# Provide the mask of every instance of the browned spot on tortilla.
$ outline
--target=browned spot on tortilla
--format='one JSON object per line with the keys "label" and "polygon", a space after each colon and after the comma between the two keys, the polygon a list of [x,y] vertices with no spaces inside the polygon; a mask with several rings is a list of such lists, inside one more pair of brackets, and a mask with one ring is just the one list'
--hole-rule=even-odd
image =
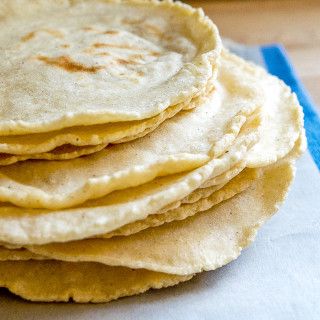
{"label": "browned spot on tortilla", "polygon": [[111,55],[107,52],[99,52],[101,53],[97,53],[94,55],[101,56],[109,56]]}
{"label": "browned spot on tortilla", "polygon": [[96,30],[91,27],[85,27],[83,28],[82,29],[82,30],[87,31],[94,31]]}
{"label": "browned spot on tortilla", "polygon": [[63,44],[59,47],[64,48],[68,48],[71,46],[68,44]]}
{"label": "browned spot on tortilla", "polygon": [[132,54],[131,56],[130,54],[130,59],[139,59],[137,60],[141,59],[140,60],[144,58],[144,55],[140,54]]}
{"label": "browned spot on tortilla", "polygon": [[119,64],[126,65],[132,65],[136,64],[136,62],[132,60],[121,59],[117,59],[117,61]]}
{"label": "browned spot on tortilla", "polygon": [[50,65],[61,68],[69,72],[82,72],[95,73],[102,69],[104,68],[101,66],[86,66],[78,62],[72,60],[70,57],[66,56],[61,56],[52,58],[44,56],[38,56],[37,59],[49,65]]}
{"label": "browned spot on tortilla", "polygon": [[137,50],[145,50],[143,49],[135,46],[131,46],[127,44],[119,44],[101,43],[94,43],[92,46],[96,48],[116,48],[120,49]]}
{"label": "browned spot on tortilla", "polygon": [[121,21],[125,24],[133,25],[135,24],[139,24],[143,22],[143,19],[138,19],[140,20],[135,19],[125,18]]}
{"label": "browned spot on tortilla", "polygon": [[146,74],[142,71],[141,70],[137,71],[138,76],[143,76]]}
{"label": "browned spot on tortilla", "polygon": [[20,39],[24,42],[31,40],[33,37],[34,39],[34,37],[36,33],[35,31],[31,32],[30,32],[25,35]]}
{"label": "browned spot on tortilla", "polygon": [[109,46],[107,44],[101,43],[94,43],[92,46],[95,48],[103,48]]}
{"label": "browned spot on tortilla", "polygon": [[101,34],[114,35],[115,35],[119,33],[119,31],[113,30],[109,30],[105,31]]}
{"label": "browned spot on tortilla", "polygon": [[42,29],[44,30],[39,30],[45,32],[49,34],[54,37],[58,38],[62,38],[64,37],[63,33],[57,30],[51,29]]}
{"label": "browned spot on tortilla", "polygon": [[154,56],[155,57],[159,57],[161,54],[159,52],[155,51],[150,51],[150,55]]}
{"label": "browned spot on tortilla", "polygon": [[40,30],[27,33],[27,34],[20,39],[24,42],[28,41],[32,39],[36,36],[36,34],[40,32],[44,32],[49,34],[54,37],[59,38],[63,38],[64,35],[59,31],[51,29],[40,29]]}
{"label": "browned spot on tortilla", "polygon": [[162,37],[162,39],[166,40],[171,41],[175,38],[171,35],[164,34]]}
{"label": "browned spot on tortilla", "polygon": [[146,24],[148,23],[141,25],[141,29],[145,30],[149,32],[159,36],[160,37],[164,36],[163,35],[163,32],[157,27],[151,24]]}
{"label": "browned spot on tortilla", "polygon": [[82,51],[87,54],[91,54],[94,53],[94,49],[90,48],[86,48]]}

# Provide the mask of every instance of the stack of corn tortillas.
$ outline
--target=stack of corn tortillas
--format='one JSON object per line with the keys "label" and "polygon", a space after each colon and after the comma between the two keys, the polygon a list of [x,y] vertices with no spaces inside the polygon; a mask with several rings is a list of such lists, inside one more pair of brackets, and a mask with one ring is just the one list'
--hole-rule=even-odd
{"label": "stack of corn tortillas", "polygon": [[295,96],[282,81],[223,49],[216,26],[201,12],[181,3],[136,0],[126,1],[13,1],[5,0],[0,3],[0,70],[1,74],[0,101],[0,202],[0,285],[28,300],[47,301],[103,302],[143,292],[151,288],[163,288],[190,279],[197,273],[218,268],[238,257],[242,249],[253,240],[258,228],[274,214],[285,197],[294,176],[295,161],[305,147],[302,111]]}

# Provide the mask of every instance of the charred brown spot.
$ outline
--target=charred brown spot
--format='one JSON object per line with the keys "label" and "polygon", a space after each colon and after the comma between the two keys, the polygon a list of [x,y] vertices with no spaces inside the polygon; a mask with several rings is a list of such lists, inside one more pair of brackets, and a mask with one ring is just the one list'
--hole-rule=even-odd
{"label": "charred brown spot", "polygon": [[86,66],[78,62],[72,60],[70,57],[66,56],[61,56],[53,58],[48,57],[44,56],[38,56],[37,59],[49,65],[50,65],[61,68],[69,72],[82,72],[95,73],[102,69],[104,68],[101,66]]}
{"label": "charred brown spot", "polygon": [[140,48],[131,46],[126,44],[121,44],[103,43],[98,42],[93,44],[93,46],[96,48],[110,48],[123,49],[140,50]]}
{"label": "charred brown spot", "polygon": [[151,24],[143,24],[141,27],[142,29],[159,36],[160,37],[164,36],[163,35],[163,32],[157,27]]}
{"label": "charred brown spot", "polygon": [[23,36],[21,39],[23,42],[26,42],[32,39],[36,36],[36,34],[40,32],[44,32],[49,34],[54,37],[59,38],[63,38],[64,35],[59,31],[51,29],[41,29],[37,31],[30,32]]}
{"label": "charred brown spot", "polygon": [[107,47],[107,44],[103,43],[94,43],[92,46],[95,48],[102,48]]}
{"label": "charred brown spot", "polygon": [[141,71],[137,71],[138,76],[143,76],[146,74],[144,72],[140,70]]}
{"label": "charred brown spot", "polygon": [[82,30],[87,31],[94,31],[96,30],[91,27],[85,27],[83,28],[82,29]]}
{"label": "charred brown spot", "polygon": [[135,59],[140,60],[144,58],[144,55],[140,54],[132,54],[134,55],[130,55],[131,60],[132,59]]}
{"label": "charred brown spot", "polygon": [[117,61],[119,64],[126,65],[132,65],[136,64],[136,62],[131,60],[121,59],[117,59]]}
{"label": "charred brown spot", "polygon": [[111,35],[115,35],[119,33],[118,31],[114,30],[109,30],[105,31],[101,34]]}
{"label": "charred brown spot", "polygon": [[159,52],[155,51],[150,51],[150,55],[155,57],[159,57],[161,54]]}
{"label": "charred brown spot", "polygon": [[92,46],[95,48],[110,48],[123,49],[132,50],[145,51],[145,49],[134,46],[133,46],[126,44],[119,44],[101,43],[94,43]]}
{"label": "charred brown spot", "polygon": [[99,52],[101,53],[97,53],[94,55],[101,56],[109,56],[111,55],[107,52]]}
{"label": "charred brown spot", "polygon": [[142,23],[144,21],[141,19],[138,20],[136,19],[125,18],[121,21],[125,24],[133,25]]}
{"label": "charred brown spot", "polygon": [[171,41],[175,38],[171,35],[164,34],[162,37],[162,39],[169,41]]}
{"label": "charred brown spot", "polygon": [[22,41],[25,42],[29,41],[30,40],[35,37],[36,32],[34,31],[29,33],[28,33],[21,38]]}
{"label": "charred brown spot", "polygon": [[94,53],[94,49],[90,48],[86,48],[82,51],[87,54],[91,54]]}
{"label": "charred brown spot", "polygon": [[68,48],[71,46],[68,44],[63,44],[59,47],[64,48]]}
{"label": "charred brown spot", "polygon": [[63,38],[64,36],[62,32],[52,29],[42,29],[44,30],[39,30],[45,32],[49,34],[54,37],[59,38]]}

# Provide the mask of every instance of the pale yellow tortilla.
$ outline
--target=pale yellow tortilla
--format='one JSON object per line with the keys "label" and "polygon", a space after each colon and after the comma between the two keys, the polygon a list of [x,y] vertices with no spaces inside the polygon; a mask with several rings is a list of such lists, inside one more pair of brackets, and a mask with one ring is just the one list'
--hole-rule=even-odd
{"label": "pale yellow tortilla", "polygon": [[285,198],[289,187],[294,177],[294,167],[292,162],[284,161],[280,163],[265,169],[263,177],[257,180],[248,190],[241,193],[203,213],[195,215],[181,221],[177,221],[154,228],[150,228],[130,236],[122,237],[114,237],[110,239],[90,239],[65,243],[56,243],[40,246],[27,246],[28,250],[47,258],[75,262],[79,261],[96,262],[116,266],[123,266],[131,268],[142,268],[154,271],[183,275],[187,275],[203,271],[216,269],[238,257],[242,249],[252,242],[259,227],[273,215]]}
{"label": "pale yellow tortilla", "polygon": [[0,166],[4,166],[13,164],[20,161],[30,160],[68,160],[91,154],[99,151],[105,148],[107,145],[100,145],[77,147],[69,145],[63,145],[51,151],[43,153],[29,155],[23,154],[25,155],[14,155],[10,154],[0,153]]}
{"label": "pale yellow tortilla", "polygon": [[15,261],[36,260],[47,260],[45,257],[35,254],[23,248],[13,247],[9,248],[5,246],[0,246],[0,261]]}
{"label": "pale yellow tortilla", "polygon": [[116,230],[122,226],[137,220],[145,219],[148,215],[156,213],[165,207],[188,196],[192,192],[201,186],[204,182],[229,170],[243,159],[253,144],[257,142],[257,133],[239,135],[236,142],[229,151],[219,158],[211,160],[201,168],[184,173],[158,178],[143,185],[114,192],[102,198],[88,201],[80,206],[68,209],[52,210],[20,208],[3,203],[0,216],[0,241],[15,244],[41,244],[53,242],[63,242],[90,237]]}
{"label": "pale yellow tortilla", "polygon": [[73,301],[81,303],[95,302],[93,303],[105,302],[127,296],[138,294],[146,291],[150,289],[158,289],[175,285],[179,283],[190,279],[193,275],[183,276],[154,272],[142,269],[136,270],[127,268],[106,266],[102,264],[94,263],[69,263],[49,260],[40,262],[36,261],[29,261],[11,262],[13,261],[0,262],[0,287],[6,287],[12,292],[28,300],[45,302],[56,301],[64,302]]}
{"label": "pale yellow tortilla", "polygon": [[[232,169],[214,179],[211,179],[213,182],[211,187],[197,189],[189,195],[183,199],[167,206],[160,210],[157,214],[149,216],[146,219],[137,221],[124,226],[112,232],[97,237],[102,237],[109,238],[116,235],[129,235],[140,231],[149,227],[153,227],[176,220],[184,219],[188,216],[195,214],[197,210],[206,209],[211,205],[214,205],[231,197],[247,188],[253,181],[261,176],[261,170],[246,169],[234,178],[232,174],[242,167],[242,163],[240,163],[232,168]],[[305,135],[303,130],[300,137],[292,151],[281,161],[294,161],[305,151],[306,145]],[[1,243],[3,247],[0,247],[0,260],[13,259],[14,254],[19,259],[29,258],[24,251],[22,256],[12,250],[7,251],[5,248],[12,249],[18,249],[22,246],[5,243]],[[188,204],[197,202],[202,198],[206,198],[210,196],[210,199],[205,201],[203,206],[199,203],[193,206],[186,206],[189,210],[184,210],[179,207],[183,204]],[[222,184],[215,184],[218,182]]]}
{"label": "pale yellow tortilla", "polygon": [[[251,63],[247,62],[245,67],[247,72],[255,76],[258,80],[251,85],[256,86],[260,86],[264,88],[261,92],[264,97],[264,104],[261,110],[261,117],[262,121],[260,129],[260,142],[251,151],[248,155],[247,162],[247,167],[260,167],[269,165],[286,156],[293,148],[303,129],[303,112],[295,93],[280,79],[267,73],[263,68]],[[234,55],[229,55],[235,64],[243,64],[243,59]],[[237,72],[245,72],[243,70]],[[223,55],[227,54],[225,51]]]}
{"label": "pale yellow tortilla", "polygon": [[127,236],[151,227],[157,227],[163,224],[178,220],[182,220],[188,217],[202,212],[207,210],[245,190],[250,187],[261,174],[261,170],[253,169],[247,169],[232,180],[216,192],[217,186],[198,189],[180,202],[180,206],[171,210],[158,214],[150,215],[145,219],[128,224],[112,232],[97,237],[100,238],[110,238],[114,236]]}
{"label": "pale yellow tortilla", "polygon": [[[202,104],[213,89],[212,79],[211,78],[205,89],[196,96],[182,103],[169,107],[158,115],[144,120],[130,121],[103,124],[97,125],[72,127],[50,132],[25,135],[0,136],[0,152],[1,157],[7,156],[7,162],[0,161],[0,165],[7,165],[19,161],[30,159],[48,159],[47,155],[62,147],[66,144],[71,145],[75,150],[85,148],[92,148],[98,145],[116,144],[130,141],[142,137],[156,129],[162,122],[173,117],[182,110],[189,110],[197,106]],[[51,160],[56,159],[52,157]]]}
{"label": "pale yellow tortilla", "polygon": [[[253,143],[248,141],[242,147],[233,145],[232,149],[236,152],[222,157],[225,160],[214,159],[204,166],[178,178],[179,181],[164,177],[165,185],[160,190],[156,180],[145,186],[128,190],[124,190],[109,197],[88,203],[81,208],[54,211],[28,210],[20,210],[14,207],[4,206],[0,220],[0,241],[15,244],[42,244],[54,241],[62,242],[94,236],[115,230],[126,224],[145,219],[148,215],[156,213],[166,206],[185,197],[208,180],[225,172],[244,159],[244,155],[250,156],[249,147]],[[220,77],[229,83],[230,87],[238,94],[239,86],[242,80],[238,72],[241,67],[240,60],[226,54],[225,68],[221,68]],[[257,74],[263,75],[261,70],[242,62],[243,70],[242,76],[247,75],[252,78],[252,82],[247,82],[248,89],[240,91],[250,100],[256,101],[252,97],[254,91],[251,87],[257,88]],[[296,127],[299,135],[302,129],[299,118],[292,117],[292,128]],[[283,106],[288,108],[289,114],[300,106],[284,102]],[[239,136],[248,134],[251,130],[252,123],[247,126],[245,122],[244,127]],[[269,157],[269,152],[261,154],[261,163]],[[291,93],[286,96],[291,102]],[[296,137],[292,134],[292,140],[297,141]],[[196,178],[201,171],[201,179]],[[281,148],[280,156],[285,149]],[[254,166],[260,165],[258,160]],[[285,147],[288,151],[290,144]],[[105,203],[112,204],[106,207]],[[242,150],[238,153],[238,148]],[[277,149],[275,140],[275,149]]]}
{"label": "pale yellow tortilla", "polygon": [[[271,217],[285,197],[294,173],[292,163],[284,161],[280,164],[265,169],[263,178],[259,180],[249,190],[242,193],[205,212],[184,220],[170,223],[156,228],[151,228],[131,236],[125,237],[116,237],[112,239],[96,239],[86,240],[65,244],[56,244],[28,247],[31,252],[52,258],[78,261],[73,263],[69,262],[48,260],[44,261],[8,261],[0,262],[0,286],[8,288],[12,292],[32,301],[68,301],[70,298],[78,302],[104,302],[123,296],[137,294],[146,290],[151,287],[159,288],[189,279],[196,272],[215,269],[237,258],[243,248],[249,245],[253,240],[258,229],[265,220]],[[137,269],[128,269],[118,265],[126,265]],[[102,263],[88,262],[82,260],[94,261],[98,260]],[[161,269],[170,274],[158,273]],[[145,267],[156,272],[140,269]]]}
{"label": "pale yellow tortilla", "polygon": [[[215,205],[225,200],[230,198],[236,194],[241,192],[248,188],[255,180],[261,177],[261,170],[255,169],[247,169],[227,183],[206,188],[199,188],[183,199],[163,208],[156,214],[149,216],[145,219],[128,224],[112,232],[96,236],[99,238],[109,238],[118,235],[129,235],[140,231],[150,227],[153,227],[176,220],[181,220]],[[16,252],[13,250],[5,250],[8,249],[20,249],[22,246],[5,243],[0,243],[0,260],[11,260],[16,258],[25,259],[29,257],[24,250]],[[204,198],[209,198],[205,201],[200,202],[198,201]]]}
{"label": "pale yellow tortilla", "polygon": [[[256,180],[260,178],[264,169],[252,169],[248,168],[244,169],[244,164],[241,162],[231,169],[213,179],[209,179],[206,183],[185,198],[170,205],[160,210],[160,214],[150,215],[146,219],[126,225],[110,233],[97,237],[104,238],[110,238],[113,236],[129,235],[151,227],[153,227],[177,220],[182,220],[186,218],[202,211],[207,210],[221,202],[226,200],[247,189]],[[294,147],[286,157],[280,161],[285,162],[294,161],[305,151],[306,145],[306,141],[304,129]],[[206,200],[201,201],[202,198]]]}
{"label": "pale yellow tortilla", "polygon": [[0,44],[5,50],[0,50],[0,72],[3,80],[0,93],[0,135],[12,135],[51,131],[73,126],[90,125],[113,122],[141,120],[155,116],[169,107],[191,98],[203,89],[216,71],[221,47],[221,43],[217,29],[210,19],[205,16],[203,12],[192,7],[171,1],[106,1],[57,1],[2,0],[0,6]]}
{"label": "pale yellow tortilla", "polygon": [[[194,169],[204,164],[211,159],[219,157],[230,148],[238,135],[240,130],[251,117],[261,118],[258,113],[264,101],[260,91],[264,88],[251,85],[255,81],[259,83],[259,79],[251,69],[247,72],[247,66],[245,62],[241,64],[234,62],[232,56],[226,55],[222,62],[216,89],[202,104],[189,111],[180,112],[172,118],[168,120],[151,133],[143,138],[124,144],[116,145],[106,148],[95,154],[79,159],[75,159],[68,161],[50,161],[26,162],[0,168],[0,201],[9,202],[20,207],[33,208],[60,209],[79,205],[88,200],[104,196],[113,191],[140,185],[158,177]],[[258,124],[246,130],[248,131],[256,129]]]}
{"label": "pale yellow tortilla", "polygon": [[[214,93],[207,102],[188,112],[180,113],[162,125],[154,132],[144,138],[122,145],[103,150],[93,156],[70,161],[26,163],[0,168],[0,200],[24,207],[56,209],[78,205],[90,199],[101,197],[115,190],[131,187],[150,181],[156,177],[192,169],[202,165],[211,157],[217,157],[227,150],[250,117],[255,116],[262,121],[259,144],[247,155],[248,167],[259,167],[273,163],[290,152],[298,138],[303,126],[302,112],[294,94],[279,80],[257,67],[247,63],[231,54],[223,52],[219,77]],[[255,115],[260,110],[261,115]],[[182,165],[183,161],[189,164]]]}

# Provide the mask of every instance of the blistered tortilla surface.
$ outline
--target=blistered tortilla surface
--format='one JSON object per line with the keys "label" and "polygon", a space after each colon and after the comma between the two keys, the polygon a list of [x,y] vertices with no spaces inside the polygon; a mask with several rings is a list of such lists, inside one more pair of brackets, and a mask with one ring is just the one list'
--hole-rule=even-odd
{"label": "blistered tortilla surface", "polygon": [[170,106],[175,105],[195,95],[204,88],[216,69],[221,48],[220,39],[216,27],[201,11],[185,5],[171,1],[79,1],[27,1],[5,0],[0,3],[0,27],[2,31],[0,35],[0,72],[2,76],[2,83],[0,91],[0,135],[12,135],[51,131],[73,126],[123,121],[141,120],[155,116]]}

